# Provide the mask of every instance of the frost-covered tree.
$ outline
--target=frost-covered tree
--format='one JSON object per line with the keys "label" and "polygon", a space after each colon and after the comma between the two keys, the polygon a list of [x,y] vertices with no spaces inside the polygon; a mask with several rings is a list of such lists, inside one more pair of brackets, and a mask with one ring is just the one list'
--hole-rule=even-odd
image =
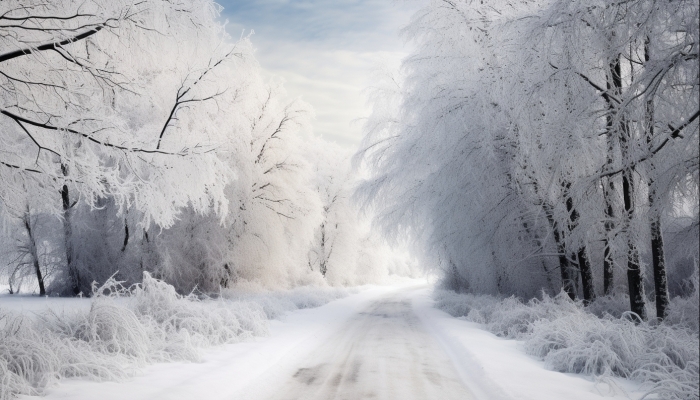
{"label": "frost-covered tree", "polygon": [[372,231],[368,217],[361,212],[352,195],[357,182],[358,171],[351,169],[349,150],[317,138],[309,143],[307,155],[316,173],[312,182],[321,201],[322,209],[322,218],[320,225],[316,227],[314,239],[308,255],[309,268],[320,272],[331,285],[351,285],[375,282],[388,274],[388,261],[384,258],[391,252],[378,234]]}
{"label": "frost-covered tree", "polygon": [[[603,187],[606,206],[605,230],[609,236],[615,224],[626,239],[623,252],[626,257],[627,282],[632,310],[645,319],[641,252],[650,248],[655,285],[657,316],[663,319],[668,300],[660,216],[677,206],[673,196],[680,188],[675,182],[697,181],[697,136],[691,127],[688,134],[681,132],[693,125],[698,116],[697,89],[697,5],[691,2],[662,3],[651,1],[615,2],[606,5],[562,1],[552,3],[543,15],[541,24],[534,25],[538,36],[564,37],[562,46],[550,47],[544,52],[557,75],[578,81],[598,97],[590,106],[590,132],[598,132],[607,139],[607,159],[586,181]],[[620,219],[615,221],[614,203],[617,192],[621,198],[619,210]],[[606,264],[613,249],[606,245]],[[611,275],[611,267],[606,265],[606,275]],[[605,277],[606,288],[610,286],[609,277]],[[684,160],[685,165],[678,165],[678,159]],[[662,170],[665,177],[656,176]]]}
{"label": "frost-covered tree", "polygon": [[226,185],[225,195],[230,211],[224,218],[214,215],[202,215],[191,208],[185,211],[177,224],[154,237],[156,252],[159,256],[157,271],[160,276],[173,283],[180,291],[188,291],[195,287],[206,292],[234,286],[238,282],[253,282],[265,286],[292,286],[298,283],[319,280],[320,276],[312,278],[305,259],[321,209],[318,197],[310,184],[311,168],[304,155],[304,142],[308,136],[310,108],[299,100],[287,100],[279,81],[264,82],[259,65],[253,62],[252,48],[243,57],[250,60],[245,71],[240,70],[230,76],[231,87],[236,93],[236,99],[226,104],[228,121],[218,128],[228,133],[227,151],[220,155],[230,170],[235,171],[235,179]]}
{"label": "frost-covered tree", "polygon": [[130,1],[4,2],[0,8],[0,123],[3,127],[0,179],[0,196],[5,206],[2,210],[17,210],[30,197],[38,212],[57,215],[63,222],[67,284],[74,294],[89,286],[76,263],[72,215],[81,204],[93,208],[108,197],[121,213],[130,208],[137,210],[143,227],[153,223],[163,226],[172,225],[181,207],[190,206],[201,212],[213,208],[222,214],[228,211],[222,189],[232,176],[211,146],[220,141],[213,116],[219,112],[217,104],[226,94],[226,86],[216,79],[217,70],[236,56],[235,46],[225,45],[223,29],[215,21],[220,7],[209,1],[199,1],[182,4],[155,0],[135,3]]}
{"label": "frost-covered tree", "polygon": [[[537,290],[551,275],[552,266],[533,255],[538,250],[525,236],[524,231],[542,231],[543,223],[527,224],[522,219],[530,212],[520,196],[513,173],[518,167],[516,145],[508,114],[497,97],[500,86],[498,72],[504,64],[495,51],[497,39],[483,32],[489,22],[480,21],[475,11],[462,4],[435,2],[417,14],[405,32],[418,43],[418,51],[404,62],[405,83],[391,76],[374,96],[380,103],[374,108],[384,114],[373,116],[368,123],[369,134],[363,145],[367,160],[377,173],[361,190],[378,206],[379,221],[390,233],[409,234],[428,248],[426,263],[443,270],[453,287],[494,293],[500,291],[518,291],[523,280],[534,280],[531,290]],[[506,271],[516,264],[524,274],[515,280]],[[540,232],[543,240],[547,233]]]}
{"label": "frost-covered tree", "polygon": [[573,299],[581,295],[587,303],[603,292],[612,293],[616,269],[626,270],[631,309],[645,319],[643,270],[647,259],[658,274],[655,287],[658,315],[662,318],[665,293],[661,222],[678,224],[679,207],[697,225],[697,210],[686,205],[697,203],[698,159],[697,5],[691,2],[630,1],[606,3],[593,1],[487,2],[434,0],[414,16],[405,33],[418,47],[402,66],[403,79],[385,78],[374,96],[374,112],[365,127],[367,135],[358,157],[372,167],[372,176],[362,185],[359,194],[378,208],[378,220],[388,233],[409,236],[422,246],[428,264],[442,269],[447,284],[457,289],[534,296],[541,289],[566,292]]}

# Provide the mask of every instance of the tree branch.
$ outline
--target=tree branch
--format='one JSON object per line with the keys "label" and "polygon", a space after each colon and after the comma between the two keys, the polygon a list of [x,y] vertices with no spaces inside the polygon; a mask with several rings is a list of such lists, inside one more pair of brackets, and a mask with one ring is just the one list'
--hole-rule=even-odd
{"label": "tree branch", "polygon": [[[577,71],[573,71],[577,75],[590,85],[597,91],[598,91],[603,98],[610,104],[611,100],[619,104],[621,104],[620,100],[613,96],[606,90],[601,87],[594,82],[588,77],[582,73]],[[559,67],[555,66],[550,61],[549,65],[556,70],[559,70]]]}
{"label": "tree branch", "polygon": [[38,51],[54,50],[58,47],[64,46],[86,38],[95,34],[101,30],[106,26],[106,22],[99,25],[92,29],[68,39],[58,42],[47,43],[34,48],[29,48],[21,49],[0,55],[0,63]]}
{"label": "tree branch", "polygon": [[642,162],[647,160],[664,148],[670,141],[670,139],[683,138],[681,131],[694,122],[700,115],[700,110],[698,110],[683,124],[676,128],[669,124],[668,127],[671,131],[669,135],[655,148],[650,151],[650,152],[631,163],[618,169],[599,174],[597,178],[601,178],[613,176],[633,167]]}
{"label": "tree branch", "polygon": [[6,163],[7,162],[0,161],[0,165],[1,165],[14,169],[18,169],[18,170],[30,172],[34,173],[45,174],[42,171],[28,168],[25,168],[17,165]]}
{"label": "tree branch", "polygon": [[225,90],[203,98],[192,98],[183,100],[185,95],[192,89],[210,72],[225,60],[234,55],[235,45],[227,54],[214,63],[210,60],[209,65],[189,87],[185,88],[184,83],[178,90],[175,103],[171,109],[170,113],[163,126],[159,135],[156,149],[160,149],[161,143],[165,132],[172,122],[177,119],[176,116],[177,112],[181,109],[182,105],[191,102],[204,102],[215,98],[225,92]]}
{"label": "tree branch", "polygon": [[0,114],[5,115],[19,123],[23,123],[48,130],[69,132],[80,136],[92,142],[102,146],[121,150],[127,152],[138,153],[157,154],[170,155],[185,156],[187,153],[183,151],[177,153],[158,150],[150,150],[146,149],[122,146],[99,140],[91,136],[91,135],[68,128],[61,128],[44,123],[40,123],[35,121],[30,120],[14,114],[6,110],[0,110]]}

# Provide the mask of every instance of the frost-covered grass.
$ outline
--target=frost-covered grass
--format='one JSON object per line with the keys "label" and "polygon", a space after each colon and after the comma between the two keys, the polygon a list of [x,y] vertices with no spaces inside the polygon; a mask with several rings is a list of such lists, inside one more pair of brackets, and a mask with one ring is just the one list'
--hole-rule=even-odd
{"label": "frost-covered grass", "polygon": [[327,288],[299,288],[282,292],[263,294],[250,294],[233,299],[213,299],[178,295],[173,287],[144,273],[143,283],[126,288],[112,279],[100,288],[93,288],[94,294],[89,311],[77,309],[70,312],[56,313],[49,309],[40,313],[25,314],[0,309],[0,400],[10,399],[17,394],[41,394],[46,387],[62,378],[78,377],[96,380],[121,380],[134,374],[143,366],[150,363],[180,360],[199,361],[203,349],[217,345],[236,342],[268,333],[268,318],[277,318],[285,312],[301,308],[316,307],[343,296],[346,292]]}
{"label": "frost-covered grass", "polygon": [[485,328],[498,336],[522,340],[524,349],[527,353],[543,359],[547,367],[560,372],[580,373],[598,377],[617,376],[635,380],[645,385],[647,392],[643,398],[654,399],[685,400],[698,399],[699,383],[698,299],[697,289],[691,298],[673,300],[669,316],[664,323],[650,322],[636,324],[624,310],[625,297],[604,297],[585,308],[581,302],[573,302],[564,293],[554,297],[544,295],[542,300],[534,299],[526,303],[513,297],[502,299],[490,296],[480,296],[469,294],[458,294],[452,291],[436,290],[434,295],[436,306],[454,316],[482,324]]}

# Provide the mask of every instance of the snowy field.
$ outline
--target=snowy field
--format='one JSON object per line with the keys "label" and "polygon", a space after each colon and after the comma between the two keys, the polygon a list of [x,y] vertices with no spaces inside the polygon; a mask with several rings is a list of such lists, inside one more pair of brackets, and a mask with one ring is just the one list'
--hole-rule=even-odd
{"label": "snowy field", "polygon": [[[411,394],[416,398],[458,398],[483,400],[532,399],[621,399],[637,398],[641,395],[635,383],[617,378],[598,380],[547,370],[542,362],[523,353],[520,342],[496,337],[478,324],[457,319],[433,307],[432,287],[419,280],[388,286],[366,286],[359,292],[316,308],[296,310],[270,322],[269,335],[244,342],[214,347],[204,352],[199,362],[183,362],[163,363],[147,366],[133,377],[117,382],[93,382],[80,379],[66,379],[46,390],[46,399],[189,399],[196,398],[219,399],[277,399],[292,398],[325,399],[329,398],[350,399],[365,398],[373,393],[379,398],[412,398],[400,394]],[[21,395],[21,399],[39,398]],[[444,395],[435,391],[443,388]]]}

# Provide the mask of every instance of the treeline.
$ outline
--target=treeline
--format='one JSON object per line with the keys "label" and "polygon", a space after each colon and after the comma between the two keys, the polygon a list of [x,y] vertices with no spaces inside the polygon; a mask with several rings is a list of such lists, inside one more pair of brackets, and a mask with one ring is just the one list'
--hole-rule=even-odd
{"label": "treeline", "polygon": [[0,4],[0,217],[5,228],[0,236],[0,277],[6,278],[10,293],[36,289],[39,294],[89,295],[93,281],[103,283],[110,277],[129,283],[140,281],[144,271],[175,286],[180,291],[215,292],[244,281],[254,285],[285,287],[309,283],[354,284],[379,279],[393,260],[360,220],[348,197],[353,181],[344,151],[310,134],[311,108],[299,100],[287,100],[280,82],[263,80],[248,37],[232,41],[219,21],[220,6],[209,0],[174,2],[164,0],[56,1],[13,0]]}
{"label": "treeline", "polygon": [[693,292],[688,279],[697,267],[699,214],[698,175],[699,60],[698,5],[695,1],[626,0],[622,1],[433,1],[415,15],[403,33],[417,48],[404,62],[399,73],[387,73],[374,93],[374,113],[367,123],[365,143],[356,160],[371,166],[374,175],[364,183],[359,194],[378,209],[378,220],[389,234],[410,236],[423,249],[425,262],[441,270],[445,285],[456,290],[534,297],[543,290],[551,294],[564,290],[572,299],[581,298],[587,303],[602,295],[628,294],[632,313],[647,320],[647,305],[655,302],[657,318],[666,316],[670,296]]}

